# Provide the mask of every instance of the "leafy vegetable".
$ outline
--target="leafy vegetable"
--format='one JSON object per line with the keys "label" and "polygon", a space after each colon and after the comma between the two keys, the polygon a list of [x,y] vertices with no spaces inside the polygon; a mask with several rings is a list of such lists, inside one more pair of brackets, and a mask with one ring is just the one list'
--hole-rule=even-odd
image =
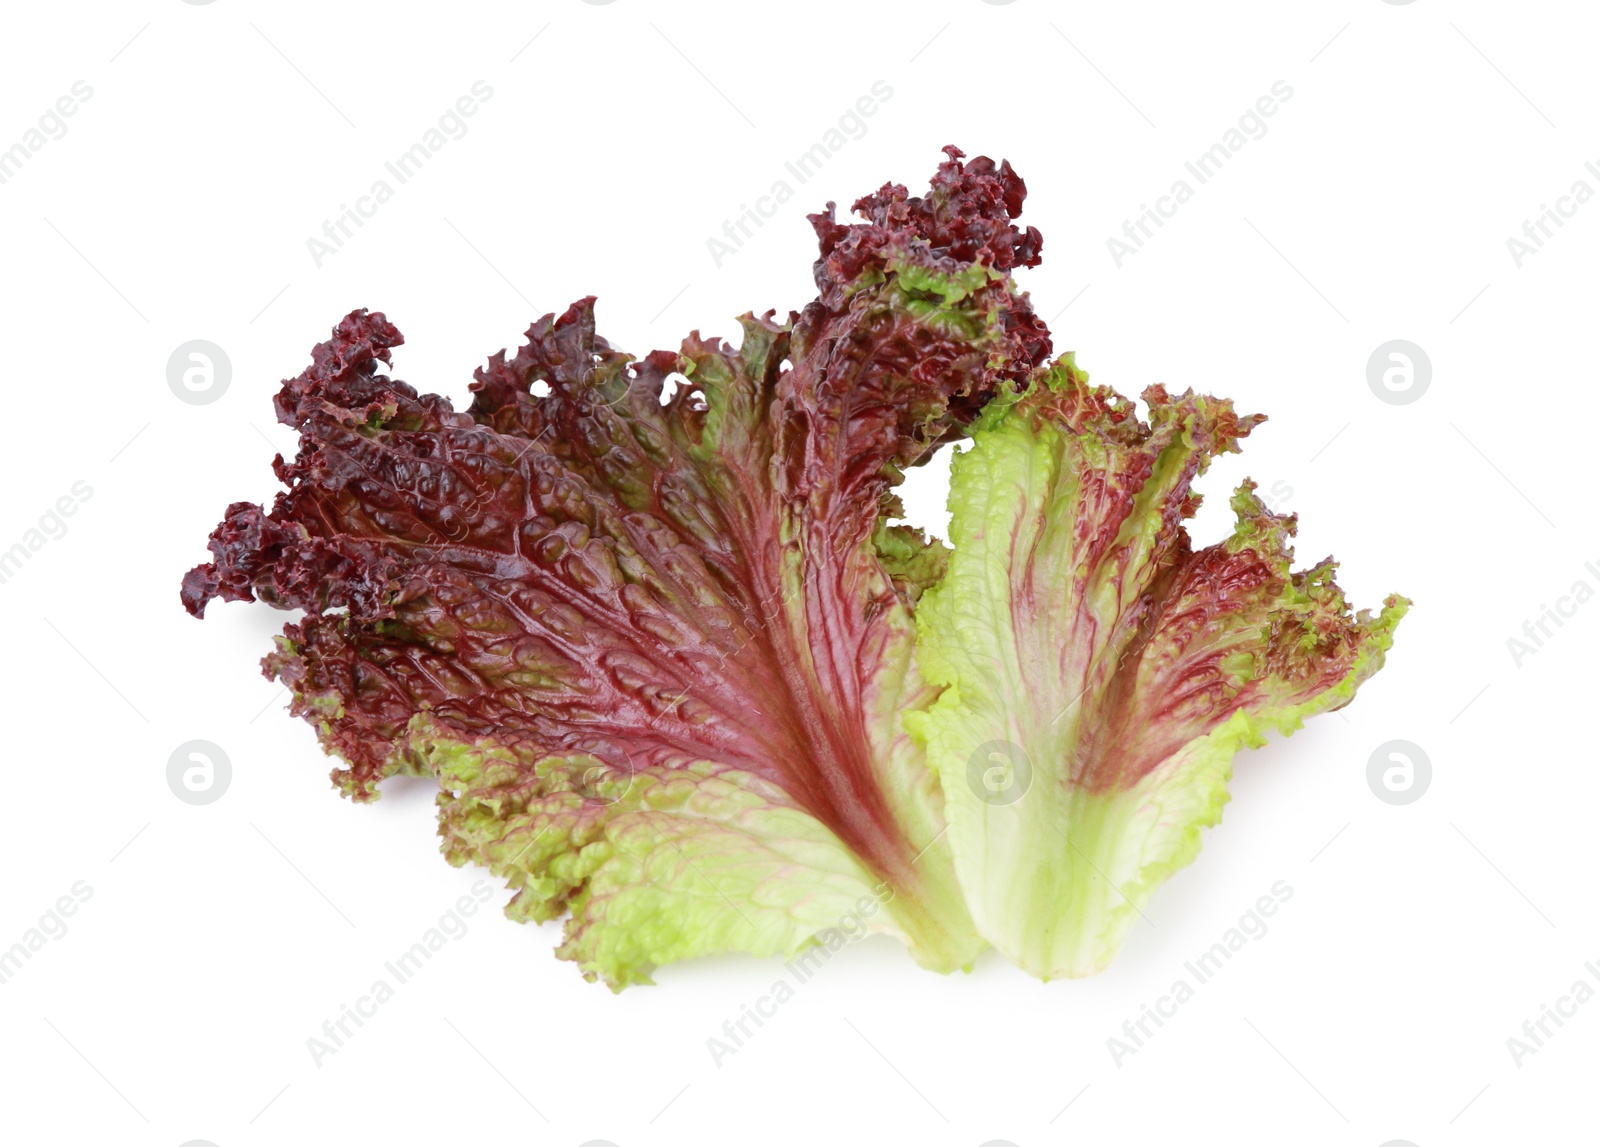
{"label": "leafy vegetable", "polygon": [[[818,298],[784,321],[744,314],[739,348],[692,333],[680,350],[631,359],[595,334],[591,297],[534,324],[517,355],[490,358],[465,413],[380,372],[402,336],[381,314],[353,311],[275,399],[279,419],[301,432],[299,457],[273,466],[287,488],[271,509],[236,502],[209,540],[213,559],[184,577],[183,604],[198,617],[214,597],[304,610],[263,663],[342,765],[332,776],[347,796],[370,801],[395,773],[436,777],[443,852],[453,864],[484,863],[516,889],[508,916],[568,922],[559,954],[619,990],[672,960],[720,952],[793,954],[849,919],[900,937],[926,968],[963,968],[990,944],[1038,976],[1080,975],[1102,968],[1154,887],[1197,854],[1200,829],[1218,820],[1234,751],[1347,701],[1381,662],[1406,603],[1392,597],[1379,617],[1349,613],[1328,563],[1291,573],[1293,518],[1272,515],[1244,484],[1232,538],[1196,552],[1182,524],[1200,502],[1191,481],[1257,423],[1218,399],[1148,390],[1149,422],[1063,357],[1047,365],[1051,339],[1011,272],[1039,263],[1040,234],[1015,225],[1027,189],[1011,167],[949,148],[926,196],[890,184],[855,203],[858,224],[816,214]],[[900,524],[896,484],[941,445],[970,434],[972,447],[954,460],[951,547]]]}

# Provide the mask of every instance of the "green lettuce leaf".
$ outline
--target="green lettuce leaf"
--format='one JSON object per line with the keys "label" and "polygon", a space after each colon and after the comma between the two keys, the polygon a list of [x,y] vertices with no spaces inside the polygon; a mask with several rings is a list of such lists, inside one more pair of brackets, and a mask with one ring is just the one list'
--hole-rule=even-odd
{"label": "green lettuce leaf", "polygon": [[1328,561],[1301,573],[1290,570],[1295,519],[1269,513],[1248,481],[1232,497],[1237,527],[1223,543],[1193,551],[1183,522],[1199,507],[1191,482],[1262,419],[1237,416],[1229,402],[1150,388],[1148,424],[1136,419],[1133,404],[1104,388],[1092,388],[1069,354],[1041,373],[1025,396],[994,400],[972,430],[973,446],[953,461],[950,501],[953,551],[943,580],[918,602],[919,657],[925,679],[945,688],[934,704],[905,718],[940,778],[957,873],[980,934],[1010,958],[1041,977],[1080,976],[1103,969],[1156,886],[1198,854],[1201,830],[1219,821],[1236,750],[1260,745],[1268,728],[1288,735],[1308,716],[1349,703],[1358,685],[1379,668],[1407,602],[1391,597],[1379,617],[1350,613]]}

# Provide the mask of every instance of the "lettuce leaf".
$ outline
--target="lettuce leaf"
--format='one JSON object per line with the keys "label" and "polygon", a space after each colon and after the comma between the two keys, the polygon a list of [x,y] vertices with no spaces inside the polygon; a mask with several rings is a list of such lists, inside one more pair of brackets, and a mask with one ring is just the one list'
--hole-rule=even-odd
{"label": "lettuce leaf", "polygon": [[[383,373],[402,337],[381,313],[352,312],[276,396],[277,417],[301,434],[295,461],[273,460],[284,490],[271,508],[236,502],[210,539],[211,560],[185,576],[181,600],[196,617],[217,597],[303,611],[263,663],[340,763],[333,780],[348,797],[367,802],[397,773],[436,778],[443,853],[454,864],[485,864],[514,890],[508,916],[567,924],[559,955],[619,990],[673,960],[724,952],[792,955],[849,922],[899,937],[926,968],[966,968],[990,944],[1040,976],[1084,974],[1103,965],[1153,886],[1196,853],[1200,828],[1216,820],[1234,750],[1348,699],[1379,664],[1404,604],[1394,598],[1378,620],[1348,612],[1328,564],[1291,574],[1286,539],[1294,528],[1241,489],[1234,538],[1195,553],[1181,524],[1198,503],[1189,482],[1255,424],[1216,400],[1148,391],[1149,426],[1112,392],[1090,388],[1069,355],[1049,364],[1050,335],[1011,275],[1040,261],[1039,232],[1015,225],[1027,188],[1010,166],[949,148],[925,196],[890,183],[854,204],[859,223],[815,214],[817,297],[800,312],[742,316],[739,347],[692,333],[679,350],[632,359],[596,335],[592,297],[534,323],[516,355],[496,354],[476,375],[466,412]],[[953,547],[902,524],[895,486],[942,445],[971,434],[952,478]],[[1025,763],[1029,784],[992,792],[993,760]]]}
{"label": "lettuce leaf", "polygon": [[1191,481],[1263,419],[1237,416],[1229,402],[1187,393],[1175,398],[1156,385],[1145,392],[1149,423],[1135,419],[1132,403],[1105,388],[1092,388],[1069,354],[1040,375],[1021,399],[995,398],[974,428],[972,449],[954,459],[950,498],[953,552],[945,576],[918,604],[923,679],[945,688],[932,705],[905,718],[940,777],[958,876],[980,933],[1013,961],[1042,977],[1087,975],[1105,967],[1155,887],[1198,854],[1201,830],[1219,821],[1235,752],[1262,744],[1267,728],[1291,734],[1307,716],[1348,703],[1359,684],[1379,668],[1407,602],[1391,597],[1379,617],[1350,614],[1329,559],[1308,571],[1290,572],[1296,518],[1272,515],[1245,481],[1231,500],[1238,524],[1226,541],[1195,551],[1182,524],[1199,506]]}

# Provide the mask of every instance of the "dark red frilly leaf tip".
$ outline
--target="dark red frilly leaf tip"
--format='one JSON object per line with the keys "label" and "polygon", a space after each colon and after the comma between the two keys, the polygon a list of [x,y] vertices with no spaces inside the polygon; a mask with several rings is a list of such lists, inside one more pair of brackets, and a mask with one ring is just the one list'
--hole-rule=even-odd
{"label": "dark red frilly leaf tip", "polygon": [[821,254],[817,267],[820,276],[826,263],[854,236],[856,242],[837,268],[849,280],[889,242],[914,238],[925,240],[934,253],[962,262],[982,262],[1002,271],[1035,266],[1041,261],[1042,237],[1036,227],[1018,228],[1012,220],[1021,213],[1027,184],[1005,160],[997,164],[985,155],[963,164],[964,153],[953,144],[942,148],[948,158],[938,167],[926,196],[910,196],[902,184],[885,183],[878,191],[857,200],[851,210],[868,222],[864,224],[841,224],[834,219],[835,204],[830,202],[825,211],[808,216],[819,238]]}
{"label": "dark red frilly leaf tip", "polygon": [[[935,263],[947,263],[951,270],[976,262],[1003,273],[1041,263],[1042,237],[1036,227],[1019,228],[1012,220],[1021,213],[1027,191],[1025,183],[1006,160],[997,164],[985,155],[963,164],[964,152],[953,144],[942,149],[948,158],[938,167],[926,195],[910,196],[902,184],[886,183],[876,192],[858,199],[851,209],[866,222],[842,223],[835,219],[835,203],[830,200],[824,212],[807,215],[819,239],[820,254],[813,269],[822,304],[836,308],[846,296],[845,290],[871,263],[883,263],[887,249],[916,243],[924,246]],[[1014,304],[1003,305],[999,319],[1013,346],[1002,374],[1022,382],[1053,350],[1049,328],[1019,293]]]}
{"label": "dark red frilly leaf tip", "polygon": [[313,347],[311,365],[296,378],[285,380],[273,403],[279,422],[299,429],[316,414],[332,408],[347,410],[359,420],[392,401],[391,392],[396,388],[413,399],[415,392],[378,374],[379,366],[391,364],[391,349],[405,342],[399,330],[381,313],[359,309],[348,314],[334,329],[330,339]]}

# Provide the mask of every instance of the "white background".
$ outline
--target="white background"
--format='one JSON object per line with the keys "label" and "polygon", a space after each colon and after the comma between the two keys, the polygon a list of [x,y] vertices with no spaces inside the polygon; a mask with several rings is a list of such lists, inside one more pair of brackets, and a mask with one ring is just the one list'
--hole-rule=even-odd
{"label": "white background", "polygon": [[[1594,14],[1586,6],[1411,3],[1077,5],[956,3],[343,5],[139,2],[13,6],[1,42],[0,149],[13,144],[79,79],[94,94],[0,191],[5,438],[0,550],[19,540],[79,480],[93,490],[67,525],[4,584],[7,813],[0,839],[0,948],[17,941],[78,880],[93,894],[0,991],[0,1137],[29,1144],[522,1143],[981,1143],[1502,1144],[1588,1141],[1600,1003],[1588,1003],[1519,1068],[1505,1042],[1600,959],[1593,881],[1597,604],[1586,604],[1518,667],[1506,642],[1581,579],[1600,590],[1592,456],[1598,205],[1587,205],[1518,269],[1505,242],[1600,160]],[[1127,394],[1156,381],[1229,396],[1272,419],[1203,480],[1202,543],[1224,530],[1225,493],[1246,473],[1300,518],[1304,565],[1332,551],[1358,605],[1398,590],[1416,600],[1387,667],[1348,709],[1239,760],[1233,802],[1196,863],[1158,892],[1112,970],[1092,980],[1041,985],[991,955],[970,976],[923,973],[887,938],[852,946],[720,1067],[705,1042],[773,984],[778,963],[730,957],[662,969],[657,985],[614,996],[550,955],[558,929],[515,926],[488,909],[320,1067],[306,1043],[485,873],[452,869],[437,855],[428,785],[395,783],[372,808],[339,800],[314,737],[255,666],[285,618],[266,607],[215,604],[203,626],[183,615],[176,587],[228,502],[271,497],[270,455],[293,447],[269,400],[345,312],[381,308],[407,334],[395,374],[464,402],[472,369],[541,315],[595,292],[604,335],[638,355],[699,330],[733,336],[738,312],[807,301],[814,242],[803,214],[894,180],[922,188],[946,142],[1012,161],[1031,187],[1025,218],[1045,234],[1044,266],[1020,276],[1063,351]],[[479,79],[494,91],[467,128],[319,269],[305,244]],[[1120,1067],[1106,1045],[1279,879],[1294,890],[1270,926]],[[1293,99],[1121,269],[1105,244],[1280,79]],[[716,267],[705,243],[879,80],[893,96],[743,249]],[[216,803],[193,808],[166,787],[168,755],[196,737],[224,747],[234,779]],[[197,337],[226,349],[233,383],[212,405],[179,402],[165,381],[169,353]],[[1397,737],[1426,750],[1434,780],[1415,804],[1391,807],[1367,788],[1368,756]],[[1367,357],[1395,337],[1425,348],[1434,378],[1420,401],[1394,406],[1368,389]],[[913,478],[912,516],[941,529],[941,465]]]}

